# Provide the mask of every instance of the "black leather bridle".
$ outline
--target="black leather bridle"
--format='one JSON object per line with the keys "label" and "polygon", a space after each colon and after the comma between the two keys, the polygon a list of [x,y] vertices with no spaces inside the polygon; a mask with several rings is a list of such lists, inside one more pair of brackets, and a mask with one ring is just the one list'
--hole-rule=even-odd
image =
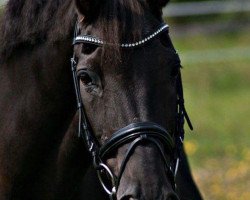
{"label": "black leather bridle", "polygon": [[[176,132],[172,137],[164,127],[152,122],[143,122],[133,123],[119,130],[113,134],[105,144],[101,146],[91,131],[84,108],[80,92],[79,79],[77,75],[77,59],[74,53],[71,61],[71,65],[77,102],[77,106],[79,113],[79,131],[78,135],[84,139],[87,148],[92,157],[94,166],[97,171],[98,177],[102,186],[111,199],[116,199],[116,193],[123,173],[127,163],[134,149],[140,144],[145,141],[153,143],[159,151],[161,156],[163,159],[166,166],[166,172],[172,183],[173,188],[175,189],[175,177],[177,173],[179,162],[180,152],[184,138],[184,118],[186,119],[191,131],[193,128],[184,106],[183,90],[182,85],[181,75],[180,71],[178,72],[176,89],[177,95],[177,106],[176,111],[177,115]],[[130,143],[121,165],[120,170],[116,177],[109,167],[104,162],[109,158],[110,154],[123,145]],[[93,36],[85,35],[78,36],[78,28],[76,24],[74,36],[73,45],[81,43],[90,43],[101,46],[106,43],[105,42]],[[162,24],[159,29],[147,37],[135,43],[121,44],[121,48],[138,48],[148,41],[156,37],[160,33],[164,31],[168,31],[168,25]],[[105,181],[108,178],[111,182],[111,187],[108,186]],[[165,152],[169,153],[170,157],[166,156]],[[115,44],[107,44],[111,46]]]}

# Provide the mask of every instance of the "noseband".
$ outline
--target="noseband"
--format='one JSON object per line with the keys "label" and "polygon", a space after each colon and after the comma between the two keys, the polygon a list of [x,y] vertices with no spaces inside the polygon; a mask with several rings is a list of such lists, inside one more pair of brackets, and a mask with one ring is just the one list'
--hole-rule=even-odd
{"label": "noseband", "polygon": [[[115,199],[115,198],[119,184],[127,163],[135,148],[140,144],[144,142],[149,142],[154,144],[158,149],[166,167],[166,172],[172,183],[173,188],[175,189],[175,178],[178,169],[180,152],[184,138],[184,118],[186,119],[191,131],[193,128],[184,106],[182,83],[180,70],[177,79],[177,85],[176,89],[177,95],[177,106],[176,111],[177,115],[176,132],[173,137],[170,135],[166,129],[155,123],[151,122],[145,122],[133,123],[119,130],[113,134],[105,144],[101,145],[99,143],[96,139],[89,126],[80,93],[79,79],[77,76],[77,60],[74,53],[71,61],[71,65],[77,102],[77,106],[79,113],[79,132],[78,136],[83,138],[87,148],[92,157],[94,166],[97,171],[98,177],[102,186],[111,199]],[[109,167],[104,163],[109,157],[111,153],[115,151],[124,144],[129,144],[121,165],[118,175],[116,177]],[[159,35],[162,31],[167,31],[168,35],[168,25],[162,24],[157,30],[145,38],[137,42],[131,43],[120,44],[120,48],[138,48]],[[110,45],[118,45],[106,43],[100,39],[89,35],[82,35],[78,36],[78,28],[76,24],[74,36],[73,45],[81,43],[91,43],[95,45],[101,46],[105,44]],[[111,188],[106,185],[105,180],[107,177],[111,182]],[[172,157],[166,157],[165,151],[169,153]]]}

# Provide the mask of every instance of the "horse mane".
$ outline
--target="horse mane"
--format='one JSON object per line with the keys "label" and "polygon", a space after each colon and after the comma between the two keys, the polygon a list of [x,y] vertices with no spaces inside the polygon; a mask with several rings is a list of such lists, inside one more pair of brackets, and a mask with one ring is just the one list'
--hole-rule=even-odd
{"label": "horse mane", "polygon": [[[12,51],[19,46],[24,44],[33,45],[44,42],[51,43],[73,37],[73,31],[76,20],[76,14],[73,0],[9,0],[3,12],[0,23],[0,55],[2,59],[11,55]],[[100,1],[99,5],[100,9],[96,11],[95,16],[96,24],[100,29],[103,39],[109,43],[118,44],[122,42],[132,42],[137,41],[141,38],[142,32],[142,28],[145,24],[145,9],[149,9],[147,6],[146,1],[140,0],[106,0],[104,1]],[[108,47],[104,47],[105,61],[112,60],[113,63],[115,58],[120,59],[121,55],[119,46]]]}
{"label": "horse mane", "polygon": [[[137,0],[106,0],[102,2],[98,17],[96,17],[97,21],[97,26],[101,28],[103,40],[109,43],[116,44],[120,44],[126,42],[132,42],[140,40],[142,35],[142,28],[145,24],[145,18],[144,18],[146,6],[145,1]],[[120,62],[121,58],[121,50],[119,46],[104,46],[103,52],[104,54],[105,62],[112,62],[113,64],[117,61]]]}
{"label": "horse mane", "polygon": [[76,18],[75,19],[74,5],[71,0],[9,0],[7,4],[4,9],[1,19],[0,28],[0,52],[1,58],[9,56],[13,50],[19,46],[24,44],[35,45],[42,42],[54,42],[59,41],[68,37],[73,37],[71,35]]}

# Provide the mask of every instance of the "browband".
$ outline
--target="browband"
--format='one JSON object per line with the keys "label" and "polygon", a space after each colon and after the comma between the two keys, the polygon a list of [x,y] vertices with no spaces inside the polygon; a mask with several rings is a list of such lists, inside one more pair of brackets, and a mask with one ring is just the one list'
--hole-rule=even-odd
{"label": "browband", "polygon": [[169,26],[166,24],[162,24],[160,28],[159,28],[154,32],[145,38],[138,41],[137,42],[129,43],[116,44],[108,43],[96,37],[89,35],[82,35],[76,36],[73,42],[73,45],[80,43],[88,43],[96,45],[101,46],[105,44],[115,46],[119,45],[120,46],[123,48],[131,48],[136,47],[142,45],[152,39],[158,35],[162,32],[169,29]]}

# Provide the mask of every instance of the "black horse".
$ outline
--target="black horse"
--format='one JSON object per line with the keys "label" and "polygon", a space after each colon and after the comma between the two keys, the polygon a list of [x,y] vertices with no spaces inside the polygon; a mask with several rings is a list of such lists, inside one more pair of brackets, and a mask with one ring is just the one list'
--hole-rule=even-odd
{"label": "black horse", "polygon": [[[161,23],[161,9],[168,1],[86,1],[76,1],[78,17],[76,14],[74,2],[69,0],[62,1],[58,0],[37,1],[31,0],[9,0],[1,19],[0,76],[0,108],[1,112],[0,123],[0,200],[15,199],[89,199],[103,193],[97,190],[91,197],[86,197],[92,187],[87,182],[90,178],[95,182],[96,178],[90,174],[81,182],[92,161],[87,152],[82,141],[75,134],[77,125],[75,118],[69,128],[69,125],[75,113],[75,97],[69,59],[73,51],[72,44],[74,25],[78,19],[79,34],[90,34],[101,38],[107,42],[101,46],[86,42],[76,46],[75,50],[78,63],[79,76],[82,82],[81,87],[86,111],[90,126],[101,144],[105,142],[113,132],[131,123],[151,121],[158,124],[163,130],[173,136],[176,132],[176,82],[179,72],[179,60],[165,31],[141,47],[124,50],[116,45],[123,42],[133,43],[151,34]],[[125,166],[117,192],[118,198],[160,199],[169,196],[175,197],[173,180],[165,172],[163,158],[154,144],[143,141],[135,149]],[[192,179],[184,157],[176,179],[178,193],[181,199],[201,199]],[[117,176],[124,151],[129,144],[123,144],[118,151],[114,151],[108,156],[107,164]],[[156,139],[165,156],[170,160],[170,152],[165,152],[161,142]]]}

